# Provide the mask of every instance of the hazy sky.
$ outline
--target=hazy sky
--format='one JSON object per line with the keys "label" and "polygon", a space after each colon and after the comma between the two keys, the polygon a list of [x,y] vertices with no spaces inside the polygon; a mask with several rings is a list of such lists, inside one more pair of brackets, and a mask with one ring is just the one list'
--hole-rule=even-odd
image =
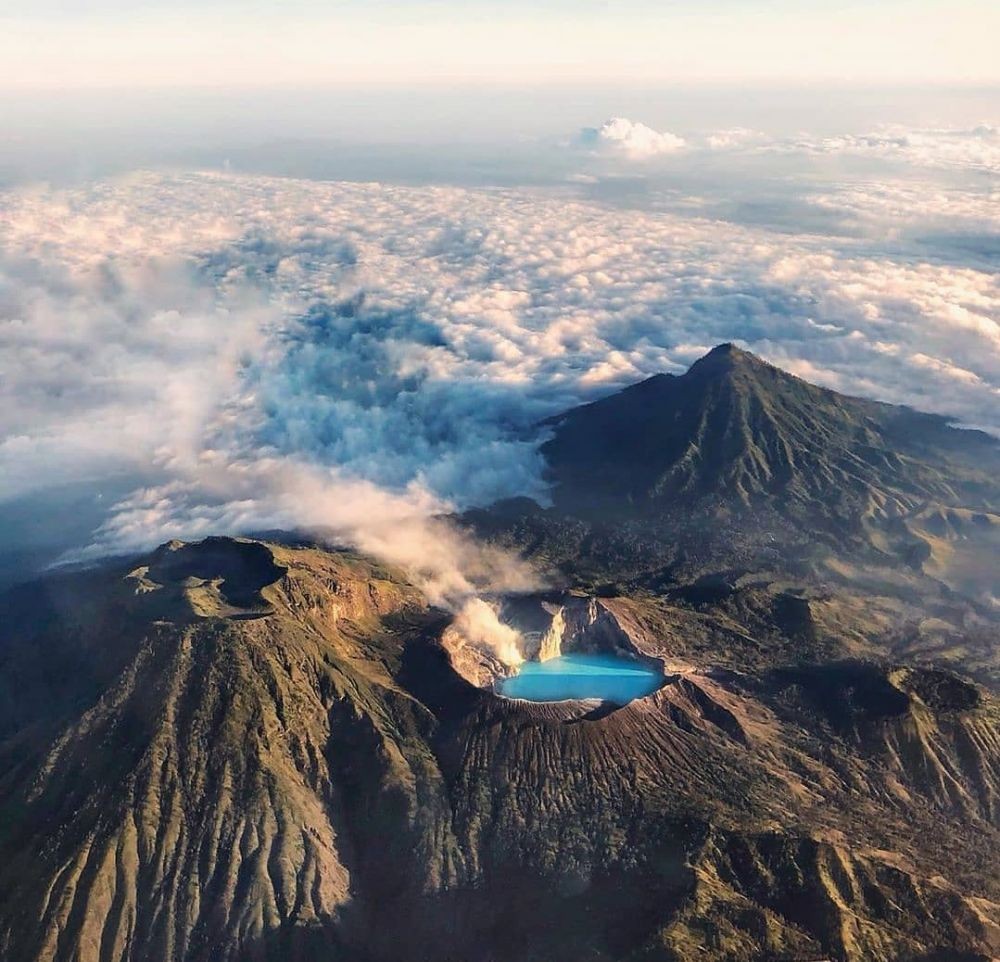
{"label": "hazy sky", "polygon": [[133,0],[5,0],[0,6],[0,88],[315,84],[330,82],[388,82],[454,79],[508,82],[561,80],[678,81],[742,80],[990,83],[1000,80],[995,40],[1000,33],[1000,5],[993,0],[883,0],[879,2],[762,0],[701,0],[531,3],[442,0],[437,3],[376,0],[266,2]]}

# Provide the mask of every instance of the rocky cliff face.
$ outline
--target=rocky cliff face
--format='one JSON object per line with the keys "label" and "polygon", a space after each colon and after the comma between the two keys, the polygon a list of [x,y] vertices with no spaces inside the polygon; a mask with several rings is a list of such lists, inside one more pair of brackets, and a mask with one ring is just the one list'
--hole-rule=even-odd
{"label": "rocky cliff face", "polygon": [[622,656],[626,658],[641,658],[642,654],[630,632],[630,627],[608,601],[579,593],[560,593],[543,596],[525,596],[506,600],[499,609],[503,620],[521,632],[523,654],[528,658],[541,661],[571,653],[596,653]]}
{"label": "rocky cliff face", "polygon": [[[949,672],[842,658],[815,662],[742,654],[729,615],[648,596],[599,599],[578,594],[506,602],[540,646],[619,648],[666,665],[667,685],[619,710],[579,703],[532,704],[507,700],[465,678],[446,637],[448,616],[431,609],[401,575],[349,554],[241,540],[214,539],[195,545],[169,544],[138,564],[52,578],[4,597],[0,677],[0,957],[13,962],[192,962],[211,959],[536,960],[835,958],[851,961],[987,957],[1000,951],[997,878],[1000,714],[991,692]],[[761,627],[743,628],[743,648],[766,644]],[[794,645],[802,618],[772,624]],[[687,636],[716,639],[702,649]]]}

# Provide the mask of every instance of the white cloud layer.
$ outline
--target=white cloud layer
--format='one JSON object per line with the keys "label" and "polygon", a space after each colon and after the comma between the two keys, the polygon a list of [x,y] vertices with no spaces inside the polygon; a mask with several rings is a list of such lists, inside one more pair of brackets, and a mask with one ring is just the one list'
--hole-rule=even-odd
{"label": "white cloud layer", "polygon": [[961,129],[937,128],[913,129],[891,126],[863,135],[848,134],[820,139],[801,139],[776,143],[776,148],[820,155],[825,154],[851,155],[901,161],[911,166],[977,171],[994,175],[1000,173],[1000,128],[989,124],[981,124],[974,127]]}
{"label": "white cloud layer", "polygon": [[[662,370],[678,372],[717,342],[735,339],[789,370],[837,390],[916,405],[1000,433],[1000,284],[994,269],[905,245],[772,231],[684,214],[603,206],[558,193],[322,183],[204,174],[144,175],[66,191],[20,191],[4,195],[0,256],[0,502],[71,480],[135,477],[134,493],[110,507],[91,552],[140,548],[169,538],[275,527],[331,528],[360,547],[414,570],[435,597],[460,609],[484,587],[526,585],[529,576],[509,559],[484,554],[427,518],[438,512],[521,493],[545,497],[533,425],[547,415]],[[810,201],[843,217],[897,219],[923,202],[926,221],[997,232],[997,195],[989,192],[921,194],[919,184],[831,186]]]}
{"label": "white cloud layer", "polygon": [[704,152],[734,152],[749,156],[770,154],[848,157],[882,161],[910,169],[951,170],[990,175],[1000,174],[1000,127],[987,123],[965,128],[910,128],[897,125],[887,125],[863,134],[848,133],[824,137],[805,135],[791,138],[770,136],[764,132],[744,127],[723,128],[684,137],[670,132],[660,132],[642,123],[616,116],[597,127],[585,127],[579,133],[574,143],[592,153],[595,157],[628,161],[648,161]]}

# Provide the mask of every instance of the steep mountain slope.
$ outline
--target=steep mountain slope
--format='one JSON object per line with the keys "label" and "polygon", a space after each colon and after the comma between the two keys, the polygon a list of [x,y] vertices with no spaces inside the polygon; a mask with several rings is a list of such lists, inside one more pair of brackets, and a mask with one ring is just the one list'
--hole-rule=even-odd
{"label": "steep mountain slope", "polygon": [[[637,960],[841,959],[856,962],[990,957],[1000,951],[1000,887],[997,883],[1000,709],[992,695],[952,673],[866,661],[796,657],[802,622],[760,614],[746,625],[657,596],[599,599],[578,594],[508,600],[509,618],[537,626],[561,649],[620,650],[667,666],[663,688],[622,708],[578,702],[539,704],[508,700],[467,680],[444,614],[430,608],[402,576],[356,556],[303,546],[212,538],[194,546],[171,542],[140,563],[54,577],[7,594],[0,602],[0,949],[4,962],[201,962],[205,960]],[[767,658],[741,659],[739,645],[774,650]],[[684,641],[712,631],[708,647]]]}
{"label": "steep mountain slope", "polygon": [[[364,562],[318,552],[274,553],[262,544],[214,539],[197,546],[167,545],[129,574],[66,576],[21,592],[7,604],[2,662],[4,718],[0,763],[3,805],[0,957],[7,959],[203,959],[226,957],[289,920],[299,924],[331,919],[348,899],[351,881],[342,827],[345,753],[367,742],[373,752],[356,778],[411,791],[427,773],[426,749],[397,739],[377,758],[394,692],[387,666],[373,654],[390,634],[428,617],[415,591]],[[414,874],[435,872],[434,865],[409,858]],[[363,840],[363,825],[352,825],[353,844]],[[433,808],[419,817],[434,820]]]}
{"label": "steep mountain slope", "polygon": [[894,557],[916,566],[935,557],[943,566],[949,545],[976,535],[992,536],[991,551],[1000,546],[1000,505],[1000,445],[984,433],[952,429],[942,418],[839,394],[810,384],[726,343],[699,360],[683,376],[659,375],[614,395],[551,419],[552,437],[543,447],[553,482],[556,509],[567,515],[605,521],[640,520],[674,524],[734,522],[792,542],[801,534],[828,544]]}
{"label": "steep mountain slope", "polygon": [[146,558],[51,576],[0,594],[0,958],[5,962],[467,962],[734,962],[835,959],[839,962],[980,962],[1000,956],[1000,658],[997,651],[999,456],[996,441],[926,415],[823,391],[724,344],[679,377],[661,376],[553,420],[544,450],[555,484],[553,509],[522,500],[467,514],[461,523],[546,568],[551,586],[545,594],[486,599],[517,633],[523,656],[542,660],[568,653],[616,654],[664,672],[660,688],[621,707],[592,700],[534,703],[501,697],[493,683],[512,668],[425,600],[401,572],[308,542],[220,538],[164,545]]}

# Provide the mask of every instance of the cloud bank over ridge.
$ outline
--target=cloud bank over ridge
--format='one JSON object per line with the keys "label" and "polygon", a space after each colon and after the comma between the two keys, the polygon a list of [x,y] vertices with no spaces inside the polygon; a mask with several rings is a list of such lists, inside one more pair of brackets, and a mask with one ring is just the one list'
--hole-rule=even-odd
{"label": "cloud bank over ridge", "polygon": [[[842,391],[916,405],[1000,433],[1000,290],[995,271],[935,256],[914,245],[768,230],[676,211],[626,209],[575,199],[570,193],[338,184],[204,174],[143,174],[62,192],[42,189],[7,193],[0,242],[0,502],[67,480],[122,478],[132,492],[108,505],[90,551],[132,550],[170,538],[273,527],[335,528],[364,549],[419,567],[443,597],[458,597],[484,583],[522,584],[527,575],[501,558],[463,557],[468,583],[457,565],[427,556],[426,519],[439,512],[517,494],[546,497],[533,424],[550,414],[663,370],[678,372],[719,341],[736,340],[795,373]],[[810,202],[845,217],[880,217],[874,197],[891,211],[907,207],[906,186],[832,186]],[[927,201],[927,218],[989,227],[997,214],[997,195],[944,193]]]}

